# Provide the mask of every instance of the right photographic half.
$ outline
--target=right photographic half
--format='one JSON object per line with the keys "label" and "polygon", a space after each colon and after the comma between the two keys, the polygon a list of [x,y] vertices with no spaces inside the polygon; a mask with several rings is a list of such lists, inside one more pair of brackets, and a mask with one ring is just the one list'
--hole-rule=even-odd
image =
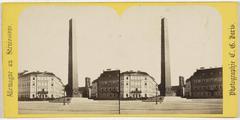
{"label": "right photographic half", "polygon": [[[136,7],[131,7],[126,10],[121,17],[125,27],[123,31],[126,41],[126,46],[122,49],[132,49],[125,53],[131,58],[124,58],[137,68],[125,71],[121,71],[120,78],[120,114],[222,114],[223,112],[222,59],[222,22],[221,17],[215,9],[209,7],[197,6],[177,6],[161,7],[140,6]],[[135,55],[137,59],[133,59]]]}

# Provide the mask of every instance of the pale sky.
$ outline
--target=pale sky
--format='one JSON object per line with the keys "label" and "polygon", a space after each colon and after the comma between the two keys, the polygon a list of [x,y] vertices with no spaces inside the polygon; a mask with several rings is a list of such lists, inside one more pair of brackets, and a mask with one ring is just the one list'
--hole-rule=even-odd
{"label": "pale sky", "polygon": [[155,78],[156,82],[160,83],[160,76],[161,72],[160,67],[160,56],[161,18],[164,17],[167,19],[167,29],[169,41],[172,85],[178,85],[178,76],[184,76],[187,80],[199,67],[218,67],[222,66],[222,38],[221,17],[215,9],[209,7],[197,6],[188,6],[150,7],[151,6],[132,7],[128,8],[120,17],[112,7],[96,7],[92,6],[86,7],[65,7],[49,6],[47,7],[32,7],[27,9],[21,14],[19,22],[19,71],[27,70],[32,71],[44,71],[53,72],[56,76],[60,77],[65,84],[67,83],[68,69],[68,27],[69,19],[73,18],[75,25],[75,32],[77,42],[79,85],[84,86],[84,77],[89,77],[94,80],[105,70],[109,68],[114,69],[120,69],[122,72],[130,70],[140,70],[148,73]]}

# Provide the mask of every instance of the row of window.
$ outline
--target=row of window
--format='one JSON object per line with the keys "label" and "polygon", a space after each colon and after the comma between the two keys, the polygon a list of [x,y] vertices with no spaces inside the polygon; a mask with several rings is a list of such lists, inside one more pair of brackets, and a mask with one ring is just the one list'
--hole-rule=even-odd
{"label": "row of window", "polygon": [[[141,83],[140,84],[138,83],[135,85],[140,85]],[[134,84],[134,82],[131,82],[131,84]],[[147,85],[147,83],[143,84],[146,85]],[[128,85],[128,83],[125,84]]]}
{"label": "row of window", "polygon": [[118,94],[120,93],[102,93],[103,96],[110,97],[118,97]]}
{"label": "row of window", "polygon": [[193,92],[192,95],[196,97],[199,96],[222,96],[222,92]]}
{"label": "row of window", "polygon": [[55,80],[53,78],[49,77],[32,77],[32,80]]}
{"label": "row of window", "polygon": [[[32,94],[32,98],[48,98],[48,95],[46,94],[40,94],[37,96],[34,94]],[[54,96],[55,95],[51,94],[51,98],[54,98]]]}
{"label": "row of window", "polygon": [[202,83],[221,83],[223,81],[220,79],[215,78],[217,79],[203,79],[193,80],[193,83],[197,83],[195,84]]}
{"label": "row of window", "polygon": [[23,95],[25,94],[23,94],[18,97],[25,98],[29,98],[31,96],[28,94]]}
{"label": "row of window", "polygon": [[101,88],[101,92],[114,92],[118,91],[118,87],[114,88]]}
{"label": "row of window", "polygon": [[[141,97],[141,94],[132,94],[132,95],[134,98],[137,97]],[[132,97],[127,94],[126,95],[126,96],[127,97]],[[148,97],[146,93],[145,96],[146,97]]]}
{"label": "row of window", "polygon": [[133,94],[132,97],[135,98],[140,98],[141,96],[141,94]]}
{"label": "row of window", "polygon": [[222,88],[222,86],[220,85],[215,85],[217,86],[211,85],[213,86],[197,86],[193,87],[193,90],[221,90]]}
{"label": "row of window", "polygon": [[26,87],[30,86],[30,82],[24,82],[19,84],[21,88],[22,87]]}
{"label": "row of window", "polygon": [[130,79],[133,80],[147,80],[147,77],[137,76],[132,76],[128,77],[127,75],[126,80]]}
{"label": "row of window", "polygon": [[211,75],[215,75],[213,74],[218,75],[222,75],[222,71],[216,72],[218,71],[213,71],[215,72],[202,73],[199,75],[203,76],[207,75],[207,76]]}
{"label": "row of window", "polygon": [[113,81],[115,80],[111,81],[102,81],[98,83],[105,86],[109,86],[116,85],[120,82],[118,81]]}
{"label": "row of window", "polygon": [[28,92],[19,91],[19,93],[18,91],[19,95],[28,95],[30,93]]}
{"label": "row of window", "polygon": [[[42,83],[38,83],[38,86],[48,86],[48,83],[46,82]],[[35,83],[33,83],[32,86],[35,86]],[[53,84],[52,82],[51,86],[55,85]]]}

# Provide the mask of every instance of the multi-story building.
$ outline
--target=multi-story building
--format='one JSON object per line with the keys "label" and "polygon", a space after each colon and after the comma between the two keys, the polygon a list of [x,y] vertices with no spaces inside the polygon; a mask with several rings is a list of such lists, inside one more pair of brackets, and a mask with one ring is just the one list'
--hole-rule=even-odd
{"label": "multi-story building", "polygon": [[186,79],[185,96],[188,98],[222,98],[222,68],[220,67],[218,68],[212,68],[204,69],[206,68],[201,68],[194,73],[187,81]]}
{"label": "multi-story building", "polygon": [[[121,74],[119,70],[107,70],[102,73],[99,78],[95,80],[92,83],[91,90],[91,98],[96,99],[137,99],[151,97],[158,95],[159,95],[157,84],[154,79],[154,78],[145,72],[137,71],[138,72],[130,71],[124,72],[122,73]],[[120,88],[120,93],[119,90],[119,86]]]}
{"label": "multi-story building", "polygon": [[155,81],[153,77],[148,74],[149,73],[138,71],[136,72],[132,71],[129,71],[121,73],[121,77],[120,78],[121,82],[120,87],[120,97],[123,99],[131,98],[135,99],[142,98],[153,97],[157,95],[159,95],[158,85]]}
{"label": "multi-story building", "polygon": [[18,77],[18,98],[21,100],[26,100],[38,98],[38,99],[55,98],[59,98],[64,96],[64,86],[60,78],[58,78],[55,74],[48,72],[23,72],[25,73],[20,73]]}
{"label": "multi-story building", "polygon": [[[107,71],[104,71],[96,81],[97,83],[97,94],[95,98],[96,99],[119,99],[119,82],[120,70],[112,70],[108,69]],[[96,83],[93,83],[94,86],[95,86]],[[96,90],[91,90],[94,91]],[[96,87],[92,87],[94,88]]]}

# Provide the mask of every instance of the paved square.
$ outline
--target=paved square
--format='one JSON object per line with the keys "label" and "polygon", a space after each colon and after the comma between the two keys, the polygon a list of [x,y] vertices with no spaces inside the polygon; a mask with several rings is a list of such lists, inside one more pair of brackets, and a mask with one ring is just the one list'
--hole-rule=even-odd
{"label": "paved square", "polygon": [[[222,109],[222,99],[188,99],[180,100],[182,99],[176,100],[165,100],[164,102],[156,104],[155,102],[143,102],[139,100],[129,101],[121,101],[120,104],[120,113],[123,114],[170,114],[168,113],[177,114],[221,114],[223,110]],[[74,100],[69,104],[63,105],[63,103],[51,103],[47,101],[19,101],[19,113],[22,114],[47,114],[59,114],[63,113],[70,114],[88,114],[86,113],[92,114],[96,114],[100,113],[105,114],[118,114],[119,112],[119,101],[117,100],[93,100],[82,98],[76,98],[78,99]]]}

